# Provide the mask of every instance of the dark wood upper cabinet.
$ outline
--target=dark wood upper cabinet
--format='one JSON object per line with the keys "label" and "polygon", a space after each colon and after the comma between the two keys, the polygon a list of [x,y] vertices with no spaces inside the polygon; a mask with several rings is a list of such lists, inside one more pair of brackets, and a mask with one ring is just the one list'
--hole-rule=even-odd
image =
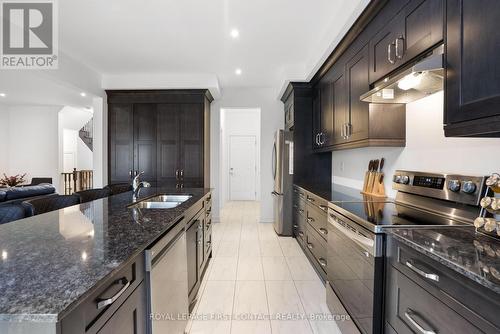
{"label": "dark wood upper cabinet", "polygon": [[133,169],[134,150],[133,135],[134,128],[133,119],[133,105],[117,103],[109,106],[108,111],[109,115],[108,119],[109,131],[109,165],[110,183],[115,183],[128,182],[131,180]]}
{"label": "dark wood upper cabinet", "polygon": [[321,89],[318,85],[313,88],[312,97],[312,139],[312,146],[315,150],[320,147],[319,135],[321,131]]}
{"label": "dark wood upper cabinet", "polygon": [[157,171],[156,160],[157,156],[156,152],[157,138],[157,104],[134,104],[134,134],[133,138],[134,142],[134,165],[136,171],[144,171],[144,175],[140,178],[155,185],[157,178],[156,169]]}
{"label": "dark wood upper cabinet", "polygon": [[445,108],[444,127],[446,136],[477,136],[500,137],[500,57],[500,30],[497,25],[500,18],[500,9],[499,2],[494,0],[448,0],[446,15],[447,22],[446,65]]}
{"label": "dark wood upper cabinet", "polygon": [[209,187],[209,169],[210,103],[213,99],[207,90],[163,90],[161,91],[107,91],[108,97],[109,125],[109,179],[111,183],[130,182],[131,178],[140,171],[144,171],[143,180],[149,181],[153,185],[175,187]]}
{"label": "dark wood upper cabinet", "polygon": [[347,104],[346,82],[345,78],[344,63],[339,63],[333,66],[332,73],[333,74],[332,81],[332,95],[333,117],[334,121],[332,145],[344,143],[347,139],[346,134],[346,129],[349,122],[349,112]]}
{"label": "dark wood upper cabinet", "polygon": [[382,29],[370,40],[370,83],[373,83],[426,51],[439,43],[443,41],[444,31],[444,0],[412,0]]}
{"label": "dark wood upper cabinet", "polygon": [[334,121],[333,98],[333,85],[331,82],[327,82],[320,85],[320,114],[319,118],[320,122],[320,130],[318,138],[321,147],[327,147],[333,145],[334,129]]}
{"label": "dark wood upper cabinet", "polygon": [[347,62],[346,69],[347,91],[349,119],[349,123],[347,127],[347,136],[349,141],[355,141],[367,139],[369,135],[368,122],[368,116],[369,104],[360,100],[360,96],[369,90],[369,78],[368,80],[369,64],[368,47],[366,46],[351,59],[351,60]]}

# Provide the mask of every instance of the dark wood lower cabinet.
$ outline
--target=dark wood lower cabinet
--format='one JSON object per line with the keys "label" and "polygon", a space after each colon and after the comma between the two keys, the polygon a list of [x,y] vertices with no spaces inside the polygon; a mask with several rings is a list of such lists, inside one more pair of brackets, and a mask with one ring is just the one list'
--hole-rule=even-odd
{"label": "dark wood lower cabinet", "polygon": [[144,281],[135,290],[112,316],[108,322],[96,333],[100,334],[146,334],[147,318],[146,289]]}
{"label": "dark wood lower cabinet", "polygon": [[142,180],[149,181],[153,185],[182,188],[187,187],[209,187],[210,143],[210,104],[213,99],[207,90],[163,90],[159,91],[107,91],[108,99],[109,125],[109,177],[110,183],[117,183],[128,182],[140,171],[145,171]]}

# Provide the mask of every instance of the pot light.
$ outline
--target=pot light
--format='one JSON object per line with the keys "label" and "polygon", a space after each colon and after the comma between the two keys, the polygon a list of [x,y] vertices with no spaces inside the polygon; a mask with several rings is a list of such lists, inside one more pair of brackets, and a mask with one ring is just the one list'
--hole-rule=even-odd
{"label": "pot light", "polygon": [[6,260],[8,256],[8,255],[7,251],[3,250],[2,249],[1,256],[2,260]]}
{"label": "pot light", "polygon": [[81,97],[85,97],[88,95],[84,92],[81,92],[80,95]]}
{"label": "pot light", "polygon": [[6,94],[4,93],[0,93],[0,97],[4,98],[5,96],[6,98]]}
{"label": "pot light", "polygon": [[403,90],[408,90],[414,88],[419,85],[422,79],[422,73],[410,73],[401,79],[398,83],[398,87]]}
{"label": "pot light", "polygon": [[242,74],[242,70],[239,68],[238,67],[235,71],[236,76],[237,75],[241,75]]}
{"label": "pot light", "polygon": [[230,36],[234,39],[238,38],[239,36],[239,31],[236,29],[232,29],[230,32]]}

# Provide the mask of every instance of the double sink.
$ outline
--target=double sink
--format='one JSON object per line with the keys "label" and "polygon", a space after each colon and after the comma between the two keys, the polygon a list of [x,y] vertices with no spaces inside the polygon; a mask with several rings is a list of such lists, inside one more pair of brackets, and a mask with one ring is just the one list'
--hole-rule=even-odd
{"label": "double sink", "polygon": [[180,205],[190,199],[193,195],[180,195],[160,194],[162,195],[157,195],[145,199],[133,204],[129,206],[130,208],[149,209],[171,209],[176,207]]}

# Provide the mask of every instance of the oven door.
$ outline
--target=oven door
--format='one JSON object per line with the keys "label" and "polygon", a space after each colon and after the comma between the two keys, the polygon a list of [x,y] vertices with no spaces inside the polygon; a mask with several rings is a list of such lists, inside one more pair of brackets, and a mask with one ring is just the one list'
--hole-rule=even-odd
{"label": "oven door", "polygon": [[333,290],[361,332],[368,334],[381,333],[383,321],[382,317],[383,277],[383,256],[376,257],[377,242],[383,241],[378,236],[363,229],[359,225],[330,209],[328,219],[328,251],[327,255],[328,271],[328,280]]}

